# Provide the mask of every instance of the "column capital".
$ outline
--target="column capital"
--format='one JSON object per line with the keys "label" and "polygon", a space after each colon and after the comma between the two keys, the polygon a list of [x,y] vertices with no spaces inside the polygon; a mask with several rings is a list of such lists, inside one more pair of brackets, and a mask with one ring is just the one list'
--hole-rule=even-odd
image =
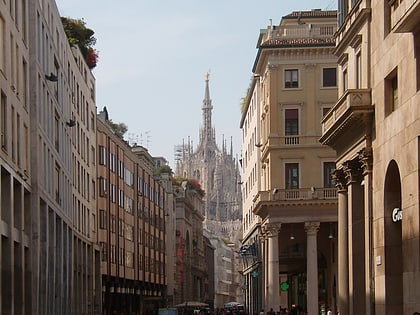
{"label": "column capital", "polygon": [[308,235],[316,235],[317,231],[318,231],[320,226],[320,222],[305,222],[304,226],[305,230]]}
{"label": "column capital", "polygon": [[373,156],[371,148],[365,148],[358,152],[358,158],[361,165],[362,175],[364,175],[364,176],[372,171]]}
{"label": "column capital", "polygon": [[347,190],[347,184],[345,176],[343,169],[336,169],[332,174],[332,178],[334,179],[336,183],[336,187],[339,193],[340,192],[346,192]]}
{"label": "column capital", "polygon": [[265,223],[263,227],[264,234],[268,237],[274,237],[278,236],[279,232],[281,228],[281,223]]}
{"label": "column capital", "polygon": [[354,183],[360,182],[361,180],[362,174],[361,165],[359,161],[357,160],[351,160],[344,163],[343,164],[343,170],[347,181],[347,185]]}

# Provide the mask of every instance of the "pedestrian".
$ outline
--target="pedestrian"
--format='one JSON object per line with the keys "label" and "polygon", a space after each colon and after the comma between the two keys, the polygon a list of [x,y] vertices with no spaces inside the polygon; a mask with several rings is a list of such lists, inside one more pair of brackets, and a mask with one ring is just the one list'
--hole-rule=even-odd
{"label": "pedestrian", "polygon": [[420,313],[418,312],[414,312],[413,315],[420,315]]}
{"label": "pedestrian", "polygon": [[331,308],[329,308],[327,312],[327,315],[333,315]]}
{"label": "pedestrian", "polygon": [[265,309],[261,309],[260,314],[261,315],[265,315],[264,310]]}

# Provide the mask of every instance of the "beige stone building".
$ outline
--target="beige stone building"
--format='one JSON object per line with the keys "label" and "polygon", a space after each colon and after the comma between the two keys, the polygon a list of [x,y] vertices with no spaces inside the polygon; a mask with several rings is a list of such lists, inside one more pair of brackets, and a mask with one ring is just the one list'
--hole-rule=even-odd
{"label": "beige stone building", "polygon": [[420,309],[419,200],[419,135],[420,39],[419,35],[420,17],[420,2],[415,0],[365,1],[339,1],[339,26],[335,53],[339,63],[339,99],[322,121],[323,134],[321,141],[337,151],[337,170],[335,174],[339,186],[338,285],[338,309],[341,315],[354,314],[412,314]]}
{"label": "beige stone building", "polygon": [[54,1],[4,1],[0,3],[0,69],[2,149],[1,154],[1,249],[1,287],[0,302],[2,314],[92,314],[100,311],[99,251],[96,245],[96,212],[94,195],[95,167],[94,163],[95,133],[95,80],[78,49],[70,47],[62,26],[59,13]]}
{"label": "beige stone building", "polygon": [[22,8],[11,8],[9,2],[1,1],[0,6],[0,94],[1,98],[0,121],[1,138],[0,161],[1,170],[0,175],[1,184],[0,193],[0,220],[1,245],[0,256],[0,314],[7,314],[17,313],[22,314],[32,314],[31,298],[33,293],[31,286],[31,261],[30,252],[32,248],[31,243],[31,189],[30,136],[30,120],[29,55],[28,43],[29,39],[28,16]]}
{"label": "beige stone building", "polygon": [[257,45],[258,51],[253,68],[254,75],[248,99],[242,115],[241,125],[243,133],[242,162],[244,173],[242,186],[244,199],[244,240],[241,254],[247,262],[244,266],[247,307],[258,313],[258,307],[279,312],[280,307],[289,308],[294,304],[312,315],[324,312],[335,304],[336,262],[336,242],[337,198],[335,185],[330,175],[335,169],[335,152],[330,148],[319,143],[322,116],[335,104],[337,97],[336,75],[337,71],[337,59],[333,54],[335,45],[334,34],[337,29],[337,11],[312,10],[292,13],[283,17],[279,25],[269,25],[267,29],[261,30]]}
{"label": "beige stone building", "polygon": [[122,312],[133,314],[143,314],[152,312],[166,303],[167,286],[166,271],[166,251],[165,216],[164,209],[166,194],[163,186],[154,178],[153,173],[155,163],[151,155],[142,147],[130,146],[108,126],[108,115],[105,109],[99,115],[97,121],[97,146],[98,158],[97,165],[98,187],[97,209],[98,213],[98,239],[101,250],[101,268],[104,314],[110,314]]}

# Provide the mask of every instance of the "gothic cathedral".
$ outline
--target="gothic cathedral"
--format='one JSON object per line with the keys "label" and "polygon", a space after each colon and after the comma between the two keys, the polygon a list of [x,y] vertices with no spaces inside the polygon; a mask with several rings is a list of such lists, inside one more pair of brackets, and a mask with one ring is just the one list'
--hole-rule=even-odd
{"label": "gothic cathedral", "polygon": [[242,202],[240,180],[240,174],[238,161],[233,156],[233,145],[231,139],[230,149],[228,153],[226,142],[223,138],[222,149],[217,146],[215,135],[215,130],[212,126],[212,102],[210,98],[209,87],[209,73],[205,74],[205,94],[202,107],[203,123],[199,135],[199,142],[195,151],[192,144],[189,139],[188,144],[183,144],[176,147],[176,175],[185,178],[196,178],[205,192],[203,213],[205,217],[204,228],[217,235],[224,235],[228,237],[235,237],[241,228]]}

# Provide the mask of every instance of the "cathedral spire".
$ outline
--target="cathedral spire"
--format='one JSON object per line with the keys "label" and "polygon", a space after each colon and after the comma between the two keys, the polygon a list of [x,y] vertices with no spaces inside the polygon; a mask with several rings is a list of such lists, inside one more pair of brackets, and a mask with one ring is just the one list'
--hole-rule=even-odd
{"label": "cathedral spire", "polygon": [[203,113],[203,127],[201,136],[201,140],[207,142],[214,142],[214,134],[212,128],[212,109],[213,109],[209,91],[209,72],[206,72],[205,77],[205,95],[203,101],[202,109]]}

